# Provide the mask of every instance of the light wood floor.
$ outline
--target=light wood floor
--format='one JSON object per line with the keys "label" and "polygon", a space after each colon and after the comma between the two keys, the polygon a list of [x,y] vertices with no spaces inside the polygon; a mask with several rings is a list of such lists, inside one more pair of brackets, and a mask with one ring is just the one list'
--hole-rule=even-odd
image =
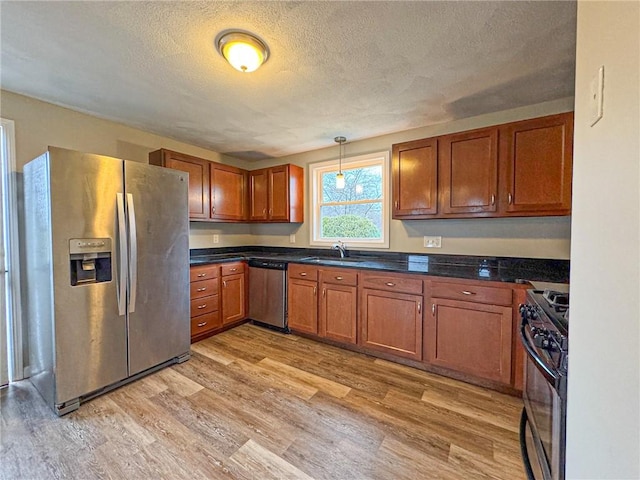
{"label": "light wood floor", "polygon": [[13,479],[90,478],[139,479],[155,478],[214,479],[478,479],[482,478],[523,479],[517,432],[522,400],[389,362],[335,348],[292,335],[283,335],[250,325],[244,325],[193,345],[190,361],[168,368],[82,405],[78,411],[58,419],[28,382],[17,382],[1,392],[1,478]]}

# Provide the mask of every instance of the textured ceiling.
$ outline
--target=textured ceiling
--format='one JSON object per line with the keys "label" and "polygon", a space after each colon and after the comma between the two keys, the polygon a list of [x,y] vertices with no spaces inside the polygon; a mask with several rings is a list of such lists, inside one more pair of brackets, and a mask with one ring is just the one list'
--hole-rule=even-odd
{"label": "textured ceiling", "polygon": [[[0,2],[1,88],[12,91],[245,159],[277,157],[333,145],[333,136],[344,135],[351,141],[455,119],[572,96],[574,87],[576,2],[553,1],[443,2],[421,1],[373,1],[291,2],[281,1],[199,2],[166,1],[148,2]],[[267,42],[272,55],[259,71],[245,75],[231,68],[214,49],[213,40],[220,31],[233,28],[252,31]]]}

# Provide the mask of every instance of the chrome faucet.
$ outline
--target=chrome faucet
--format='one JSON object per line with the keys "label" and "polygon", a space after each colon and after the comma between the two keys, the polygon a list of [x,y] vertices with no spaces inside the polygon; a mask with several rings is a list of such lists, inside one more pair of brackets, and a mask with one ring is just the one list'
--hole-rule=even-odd
{"label": "chrome faucet", "polygon": [[335,249],[339,251],[340,253],[340,257],[343,258],[345,257],[347,251],[346,248],[347,248],[345,244],[341,241],[339,241],[331,247],[333,248],[331,249]]}

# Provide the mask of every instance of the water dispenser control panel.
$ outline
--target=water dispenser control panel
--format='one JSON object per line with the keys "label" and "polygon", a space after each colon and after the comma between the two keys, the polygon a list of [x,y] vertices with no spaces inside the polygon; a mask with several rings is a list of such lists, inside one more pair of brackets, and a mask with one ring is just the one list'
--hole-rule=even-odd
{"label": "water dispenser control panel", "polygon": [[71,239],[69,243],[70,267],[70,281],[72,286],[76,286],[111,281],[112,277],[112,242],[111,238],[84,238],[82,239]]}

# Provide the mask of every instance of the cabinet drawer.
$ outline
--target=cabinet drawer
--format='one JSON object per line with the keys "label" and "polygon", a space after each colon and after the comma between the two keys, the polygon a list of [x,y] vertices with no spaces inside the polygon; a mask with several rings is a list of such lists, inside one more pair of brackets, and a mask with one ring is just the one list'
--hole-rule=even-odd
{"label": "cabinet drawer", "polygon": [[221,268],[222,276],[231,275],[245,272],[245,262],[234,262],[236,263],[223,264]]}
{"label": "cabinet drawer", "polygon": [[361,285],[366,288],[396,292],[415,294],[422,294],[423,290],[423,283],[421,279],[412,278],[399,275],[381,275],[369,273],[363,273],[361,276]]}
{"label": "cabinet drawer", "polygon": [[507,288],[503,288],[457,283],[433,282],[431,288],[431,297],[436,298],[444,298],[479,303],[510,306],[512,303],[512,290]]}
{"label": "cabinet drawer", "polygon": [[338,284],[342,285],[357,286],[357,280],[358,274],[354,271],[348,271],[336,269],[320,269],[320,281],[324,283]]}
{"label": "cabinet drawer", "polygon": [[212,278],[212,279],[193,282],[190,285],[190,297],[192,300],[195,299],[217,294],[218,292],[219,278]]}
{"label": "cabinet drawer", "polygon": [[191,317],[202,315],[216,311],[219,309],[219,297],[217,294],[209,296],[195,299],[192,299],[190,304],[191,308]]}
{"label": "cabinet drawer", "polygon": [[210,278],[215,278],[219,276],[219,265],[214,264],[212,265],[208,265],[192,266],[190,269],[190,280],[191,282],[209,279]]}
{"label": "cabinet drawer", "polygon": [[301,279],[312,281],[317,281],[318,277],[318,267],[306,265],[296,264],[289,264],[288,270],[288,274],[290,279],[296,278]]}
{"label": "cabinet drawer", "polygon": [[199,334],[218,328],[222,326],[222,324],[219,311],[215,311],[210,313],[203,315],[196,316],[191,319],[191,335],[192,337]]}

